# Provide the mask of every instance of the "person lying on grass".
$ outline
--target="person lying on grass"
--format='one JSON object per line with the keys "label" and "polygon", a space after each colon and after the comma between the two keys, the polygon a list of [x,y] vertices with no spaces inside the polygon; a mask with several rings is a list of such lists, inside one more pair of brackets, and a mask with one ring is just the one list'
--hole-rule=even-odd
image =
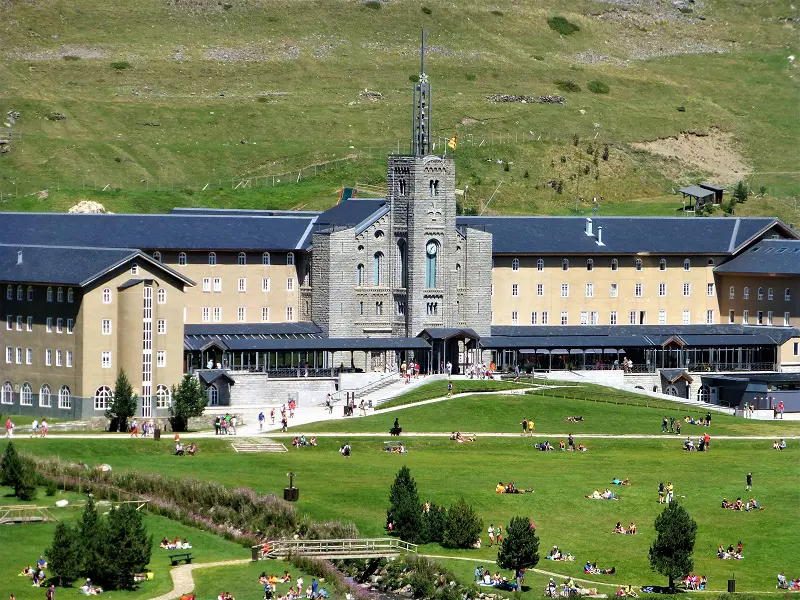
{"label": "person lying on grass", "polygon": [[593,499],[614,500],[619,500],[619,497],[614,494],[615,493],[608,489],[601,493],[597,488],[589,495],[585,495],[585,498]]}
{"label": "person lying on grass", "polygon": [[623,480],[619,480],[619,479],[615,477],[611,482],[612,484],[617,485],[629,486],[631,484],[630,483],[627,477]]}
{"label": "person lying on grass", "polygon": [[96,586],[92,584],[91,580],[87,578],[85,582],[78,590],[85,595],[97,595],[103,593],[103,589],[99,586]]}
{"label": "person lying on grass", "polygon": [[638,595],[630,584],[622,587],[617,590],[616,595],[618,597],[627,597],[638,598]]}
{"label": "person lying on grass", "polygon": [[456,441],[459,443],[469,442],[473,442],[476,440],[476,436],[474,434],[469,436],[465,436],[458,432],[452,432],[450,436],[450,441]]}
{"label": "person lying on grass", "polygon": [[583,422],[584,418],[581,416],[570,416],[565,419],[566,422]]}
{"label": "person lying on grass", "polygon": [[631,522],[628,529],[621,525],[621,522],[617,522],[617,523],[612,532],[612,533],[617,534],[636,534],[636,527],[635,523]]}
{"label": "person lying on grass", "polygon": [[534,448],[539,450],[542,451],[551,451],[554,449],[548,440],[538,444],[534,444]]}
{"label": "person lying on grass", "polygon": [[588,562],[584,566],[584,574],[601,575],[612,575],[616,573],[615,567],[607,569],[598,568],[596,562],[592,563]]}
{"label": "person lying on grass", "polygon": [[723,560],[732,559],[740,560],[744,558],[740,551],[735,550],[732,544],[728,547],[727,552],[724,548],[722,544],[719,544],[717,554],[718,558]]}
{"label": "person lying on grass", "polygon": [[514,482],[509,482],[507,485],[502,482],[498,482],[496,489],[496,493],[501,494],[505,493],[508,494],[533,493],[533,489],[529,488],[524,490],[520,490],[515,484]]}

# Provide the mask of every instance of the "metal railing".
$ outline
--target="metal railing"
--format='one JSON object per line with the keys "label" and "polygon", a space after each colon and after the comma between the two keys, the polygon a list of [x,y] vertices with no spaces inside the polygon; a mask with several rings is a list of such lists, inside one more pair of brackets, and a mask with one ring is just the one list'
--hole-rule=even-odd
{"label": "metal railing", "polygon": [[710,363],[688,363],[687,370],[694,372],[714,372],[737,371],[777,371],[777,366],[771,362],[746,362],[728,363],[712,362]]}
{"label": "metal railing", "polygon": [[293,554],[311,556],[333,556],[341,558],[352,557],[354,558],[379,555],[391,555],[403,553],[417,553],[418,546],[396,538],[368,538],[364,539],[348,539],[308,540],[300,539],[276,540],[252,547],[254,559],[273,558]]}
{"label": "metal railing", "polygon": [[334,402],[345,399],[348,392],[353,393],[356,400],[362,399],[365,395],[383,388],[399,380],[400,376],[399,372],[390,372],[384,376],[361,387],[354,390],[341,390],[336,392],[333,396]]}
{"label": "metal railing", "polygon": [[276,368],[266,369],[262,366],[249,365],[244,367],[234,368],[227,370],[231,373],[262,373],[271,378],[300,378],[304,377],[313,378],[317,377],[330,378],[338,376],[340,369],[336,368],[293,367]]}

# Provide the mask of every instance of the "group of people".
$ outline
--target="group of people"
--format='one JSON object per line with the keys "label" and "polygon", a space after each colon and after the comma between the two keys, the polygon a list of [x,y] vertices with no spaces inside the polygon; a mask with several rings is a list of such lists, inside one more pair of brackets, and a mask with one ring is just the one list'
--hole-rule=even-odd
{"label": "group of people", "polygon": [[495,379],[491,368],[486,366],[484,363],[470,365],[467,369],[467,375],[469,379]]}
{"label": "group of people", "polygon": [[[597,595],[597,588],[584,588],[575,583],[571,577],[567,576],[562,585],[560,596],[564,598],[582,596],[593,596]],[[554,598],[559,597],[558,585],[555,582],[551,577],[544,591],[546,597]]]}
{"label": "group of people", "polygon": [[458,443],[471,442],[475,442],[476,438],[475,434],[464,435],[460,432],[451,432],[450,439],[452,441],[457,441]]}
{"label": "group of people", "polygon": [[414,362],[408,363],[405,361],[403,361],[400,366],[400,370],[401,378],[405,379],[406,384],[410,383],[412,377],[416,380],[419,376],[420,372],[420,368],[419,364]]}
{"label": "group of people", "polygon": [[130,432],[130,437],[153,437],[156,427],[156,422],[152,419],[146,421],[142,419],[141,426],[135,417],[127,424]]}
{"label": "group of people", "polygon": [[193,456],[197,453],[197,447],[195,443],[189,443],[187,447],[178,438],[175,442],[175,456],[184,456],[186,455]]}
{"label": "group of people", "polygon": [[[46,437],[49,427],[49,425],[46,418],[42,418],[41,423],[36,419],[33,420],[31,424],[31,433],[30,437]],[[15,423],[12,421],[11,417],[8,417],[5,424],[6,430],[6,438],[12,438],[16,427]]]}
{"label": "group of people", "polygon": [[351,446],[347,443],[340,447],[339,451],[341,455],[347,458],[351,457]]}
{"label": "group of people", "polygon": [[786,443],[784,439],[779,440],[781,441],[775,440],[773,444],[773,449],[778,450],[783,450],[787,447]]}
{"label": "group of people", "polygon": [[588,561],[584,566],[584,574],[599,575],[612,575],[616,573],[616,569],[613,566],[609,569],[604,569],[598,567],[596,562],[592,563]]}
{"label": "group of people", "polygon": [[[509,581],[506,577],[502,577],[498,571],[493,574],[482,566],[478,566],[475,571],[475,580],[479,585],[486,586],[490,586],[509,591],[517,591],[517,583]],[[524,578],[524,570],[522,570],[522,578]]]}
{"label": "group of people", "polygon": [[619,500],[619,498],[614,492],[607,488],[602,492],[600,492],[599,489],[595,489],[591,494],[585,496],[585,498],[593,499],[614,500]]}
{"label": "group of people", "polygon": [[692,572],[683,579],[684,588],[688,590],[705,590],[706,588],[707,579],[705,575],[699,577]]}
{"label": "group of people", "polygon": [[312,436],[309,440],[303,433],[302,435],[294,437],[292,441],[292,446],[298,449],[302,447],[313,447],[317,446],[317,441],[315,436]]}
{"label": "group of people", "polygon": [[696,443],[687,436],[687,437],[683,444],[683,449],[687,451],[691,451],[710,452],[710,435],[706,432]]}
{"label": "group of people", "polygon": [[527,418],[523,418],[521,422],[522,430],[522,435],[533,435],[535,427],[535,422],[531,419]]}
{"label": "group of people", "polygon": [[755,498],[750,498],[746,503],[739,497],[735,502],[731,502],[724,498],[722,499],[721,508],[739,511],[764,510],[764,507],[759,504]]}
{"label": "group of people", "polygon": [[45,570],[47,567],[47,563],[43,556],[40,556],[35,566],[26,566],[19,575],[31,578],[33,587],[41,587],[44,583],[46,577]]}
{"label": "group of people", "polygon": [[521,490],[516,486],[514,482],[510,482],[505,485],[502,481],[497,483],[496,489],[496,493],[501,494],[511,494],[530,493],[534,493],[532,488]]}
{"label": "group of people", "polygon": [[231,592],[222,592],[218,595],[217,600],[235,600],[235,598],[229,593]]}
{"label": "group of people", "polygon": [[618,597],[625,597],[638,598],[639,596],[637,592],[632,588],[634,587],[629,584],[621,587],[617,590],[616,595]]}
{"label": "group of people", "polygon": [[629,527],[627,529],[621,525],[621,522],[617,522],[617,523],[612,532],[612,533],[617,534],[636,534],[637,530],[636,531],[636,526],[634,522],[631,522]]}
{"label": "group of people", "polygon": [[396,444],[386,443],[384,446],[384,451],[396,454],[403,454],[407,453],[407,450],[402,442]]}
{"label": "group of people", "polygon": [[175,550],[191,549],[192,546],[185,537],[182,541],[178,536],[172,542],[165,536],[160,543],[160,549]]}
{"label": "group of people", "polygon": [[487,530],[488,535],[489,539],[489,548],[496,542],[499,546],[502,542],[503,530],[500,524],[495,528],[491,523]]}
{"label": "group of people", "polygon": [[227,413],[223,416],[217,415],[214,419],[213,424],[215,432],[215,435],[236,435],[237,420],[236,416]]}
{"label": "group of people", "polygon": [[668,482],[666,486],[660,481],[658,491],[658,503],[661,504],[667,503],[668,504],[672,502],[674,498],[674,487],[672,483]]}
{"label": "group of people", "polygon": [[558,546],[554,546],[551,551],[549,555],[545,557],[547,560],[558,561],[574,562],[576,557],[569,552],[564,553],[559,550]]}
{"label": "group of people", "polygon": [[277,595],[277,583],[287,583],[291,584],[292,578],[289,572],[285,571],[283,576],[272,574],[268,576],[266,572],[262,572],[258,580],[260,584],[264,586],[264,596],[265,600],[270,600],[274,598],[277,600],[298,600],[302,598],[309,600],[330,597],[324,587],[320,588],[319,583],[315,577],[309,585],[304,587],[304,581],[301,575],[296,579],[296,585],[290,585],[289,589],[285,595]]}
{"label": "group of people", "polygon": [[740,560],[744,558],[742,553],[743,547],[741,540],[738,543],[736,549],[731,543],[726,550],[721,543],[718,547],[717,554],[718,558],[723,560],[732,559]]}
{"label": "group of people", "polygon": [[800,591],[800,578],[792,579],[787,579],[784,573],[780,572],[777,577],[777,588],[782,589],[796,591]]}

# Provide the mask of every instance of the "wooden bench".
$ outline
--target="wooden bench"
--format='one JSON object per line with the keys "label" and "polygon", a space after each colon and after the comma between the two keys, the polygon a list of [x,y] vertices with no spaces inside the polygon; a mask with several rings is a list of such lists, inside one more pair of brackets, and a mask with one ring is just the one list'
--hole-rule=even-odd
{"label": "wooden bench", "polygon": [[187,564],[191,563],[193,558],[191,553],[179,553],[177,554],[173,554],[169,555],[170,560],[172,566],[177,566],[182,560]]}

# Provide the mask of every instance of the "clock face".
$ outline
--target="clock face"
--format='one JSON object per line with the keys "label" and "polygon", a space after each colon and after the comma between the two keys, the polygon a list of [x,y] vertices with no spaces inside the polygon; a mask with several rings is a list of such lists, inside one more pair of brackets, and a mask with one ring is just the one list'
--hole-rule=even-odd
{"label": "clock face", "polygon": [[432,242],[427,245],[427,253],[431,255],[437,254],[436,253],[437,249],[437,245]]}

